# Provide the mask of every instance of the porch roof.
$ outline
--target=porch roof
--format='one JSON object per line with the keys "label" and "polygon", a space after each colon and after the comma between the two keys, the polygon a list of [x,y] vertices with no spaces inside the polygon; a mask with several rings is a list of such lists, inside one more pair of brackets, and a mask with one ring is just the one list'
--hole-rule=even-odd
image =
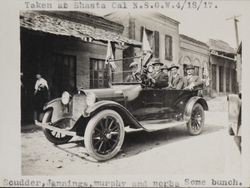
{"label": "porch roof", "polygon": [[212,51],[213,50],[224,53],[229,54],[236,54],[236,50],[229,45],[229,44],[224,41],[221,40],[209,39],[209,47]]}
{"label": "porch roof", "polygon": [[141,42],[130,39],[123,36],[119,33],[111,31],[108,31],[101,28],[99,28],[85,24],[71,21],[47,15],[37,11],[22,11],[24,12],[20,12],[20,26],[27,29],[37,31],[54,34],[57,35],[68,36],[72,36],[86,41],[88,38],[92,38],[93,40],[102,41],[107,42],[105,41],[110,41],[115,42],[119,44],[123,43],[140,47],[141,46]]}

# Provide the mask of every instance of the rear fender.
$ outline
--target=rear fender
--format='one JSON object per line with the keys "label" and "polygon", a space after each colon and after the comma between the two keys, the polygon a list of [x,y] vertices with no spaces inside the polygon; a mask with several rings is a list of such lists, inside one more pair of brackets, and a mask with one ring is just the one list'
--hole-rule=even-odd
{"label": "rear fender", "polygon": [[205,111],[208,111],[208,107],[207,103],[203,98],[196,96],[191,98],[190,98],[186,104],[184,114],[184,120],[189,121],[191,117],[193,106],[197,103],[198,103],[202,106]]}

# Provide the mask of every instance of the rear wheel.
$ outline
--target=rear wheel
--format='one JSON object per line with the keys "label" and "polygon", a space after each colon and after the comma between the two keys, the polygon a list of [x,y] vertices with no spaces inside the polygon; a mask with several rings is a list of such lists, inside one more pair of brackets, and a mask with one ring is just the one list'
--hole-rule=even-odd
{"label": "rear wheel", "polygon": [[204,124],[205,116],[203,107],[198,103],[194,105],[192,110],[191,117],[188,123],[187,122],[187,126],[189,134],[193,135],[197,135],[201,133],[204,127]]}
{"label": "rear wheel", "polygon": [[[68,142],[72,137],[72,136],[65,135],[61,133],[47,129],[44,129],[44,133],[47,139],[51,142],[57,145],[62,144],[64,144]],[[43,120],[42,118],[42,123],[50,123],[51,121],[51,115],[52,115],[50,111],[47,111],[44,115]],[[55,124],[52,125],[59,128],[63,128],[66,127],[66,124],[69,123],[69,120],[65,119],[61,121],[60,121]]]}
{"label": "rear wheel", "polygon": [[84,136],[84,143],[89,155],[98,161],[103,161],[111,159],[113,157],[119,152],[124,140],[125,133],[123,120],[122,119],[120,115],[116,112],[112,110],[103,110],[90,119],[87,125]]}

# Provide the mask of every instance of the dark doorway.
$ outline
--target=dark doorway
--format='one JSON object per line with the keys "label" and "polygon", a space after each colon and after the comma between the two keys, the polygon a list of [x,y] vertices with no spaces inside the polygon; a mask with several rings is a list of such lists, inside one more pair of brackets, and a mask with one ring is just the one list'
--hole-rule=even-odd
{"label": "dark doorway", "polygon": [[212,89],[216,91],[217,87],[217,76],[216,65],[214,64],[212,64]]}
{"label": "dark doorway", "polygon": [[75,91],[76,89],[76,57],[71,55],[59,54],[53,54],[52,57],[52,66],[54,69],[52,76],[51,91],[51,98],[55,98],[61,96],[61,95],[63,91],[67,91],[71,93]]}
{"label": "dark doorway", "polygon": [[219,68],[219,92],[224,92],[224,69],[223,68],[225,67],[221,66]]}

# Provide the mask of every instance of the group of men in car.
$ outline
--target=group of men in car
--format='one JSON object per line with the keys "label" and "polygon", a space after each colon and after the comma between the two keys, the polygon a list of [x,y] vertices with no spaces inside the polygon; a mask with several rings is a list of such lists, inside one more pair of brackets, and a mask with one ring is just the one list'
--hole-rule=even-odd
{"label": "group of men in car", "polygon": [[[151,86],[157,88],[181,89],[187,89],[192,90],[197,86],[201,86],[203,83],[199,76],[195,75],[194,74],[194,65],[190,64],[186,66],[186,71],[187,75],[183,77],[178,73],[179,66],[175,64],[171,64],[171,65],[172,66],[168,67],[161,62],[160,59],[156,58],[151,61],[151,65],[153,66],[153,71],[152,73],[148,73],[148,78],[149,78],[151,82]],[[136,77],[136,73],[138,73],[139,65],[140,64],[136,62],[132,62],[129,67],[131,68],[132,72],[125,80],[125,82],[134,82],[138,81]],[[170,75],[169,77],[168,71],[170,71]]]}

